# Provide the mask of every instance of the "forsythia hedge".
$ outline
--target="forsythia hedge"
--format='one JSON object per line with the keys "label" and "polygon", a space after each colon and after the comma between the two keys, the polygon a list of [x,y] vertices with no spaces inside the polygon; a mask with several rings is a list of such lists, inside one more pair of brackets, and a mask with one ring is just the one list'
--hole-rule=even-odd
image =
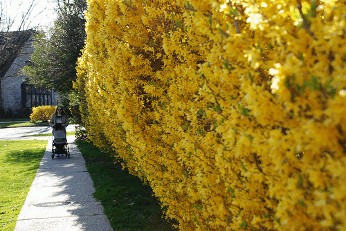
{"label": "forsythia hedge", "polygon": [[42,106],[34,107],[32,108],[32,112],[30,115],[30,121],[36,121],[40,120],[44,122],[47,122],[55,112],[57,106],[51,106],[47,105],[49,106]]}
{"label": "forsythia hedge", "polygon": [[75,86],[85,100],[81,107],[84,123],[94,142],[103,147],[111,146],[125,162],[131,173],[149,182],[156,195],[167,208],[167,216],[177,219],[182,230],[346,230],[346,31],[346,1],[328,0],[264,0],[260,1],[240,0],[122,0],[88,0],[86,47],[78,64],[78,79]]}

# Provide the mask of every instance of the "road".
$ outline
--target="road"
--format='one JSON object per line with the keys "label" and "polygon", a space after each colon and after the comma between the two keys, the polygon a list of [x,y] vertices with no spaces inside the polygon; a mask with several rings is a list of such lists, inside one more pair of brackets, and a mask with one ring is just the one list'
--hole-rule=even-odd
{"label": "road", "polygon": [[[52,128],[49,126],[33,126],[29,127],[23,127],[5,128],[1,128],[0,131],[0,140],[9,140],[30,139],[48,139],[51,137],[47,136],[44,136],[26,137],[25,136],[50,133],[52,132]],[[69,125],[67,128],[67,132],[71,131],[75,131],[75,125]]]}

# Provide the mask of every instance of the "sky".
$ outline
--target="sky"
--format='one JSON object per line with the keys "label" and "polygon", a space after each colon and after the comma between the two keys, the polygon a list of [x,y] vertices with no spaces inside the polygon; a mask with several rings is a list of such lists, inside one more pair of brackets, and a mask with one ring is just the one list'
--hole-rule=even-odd
{"label": "sky", "polygon": [[[4,18],[11,17],[11,19],[15,19],[14,23],[9,31],[16,31],[20,27],[23,16],[24,15],[29,11],[28,20],[27,19],[23,29],[37,28],[38,29],[47,30],[47,27],[52,26],[53,23],[56,17],[56,12],[55,14],[54,8],[56,8],[56,0],[0,0],[1,29],[0,30],[4,31]],[[33,6],[30,11],[29,10],[31,5]]]}

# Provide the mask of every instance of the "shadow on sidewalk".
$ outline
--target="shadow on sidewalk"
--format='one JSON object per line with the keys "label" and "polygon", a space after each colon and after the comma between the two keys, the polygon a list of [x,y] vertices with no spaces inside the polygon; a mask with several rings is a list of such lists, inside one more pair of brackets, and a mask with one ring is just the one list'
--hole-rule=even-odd
{"label": "shadow on sidewalk", "polygon": [[25,230],[113,230],[111,227],[107,218],[104,214],[102,204],[93,198],[94,189],[92,180],[85,166],[85,162],[75,143],[72,141],[74,137],[68,137],[71,156],[70,160],[63,157],[57,157],[51,160],[51,140],[48,144],[47,149],[32,185],[21,212],[18,217],[16,231]]}

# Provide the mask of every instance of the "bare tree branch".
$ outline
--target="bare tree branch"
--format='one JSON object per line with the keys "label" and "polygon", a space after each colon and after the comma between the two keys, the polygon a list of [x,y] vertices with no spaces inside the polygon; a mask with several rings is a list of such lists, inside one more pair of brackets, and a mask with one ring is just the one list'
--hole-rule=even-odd
{"label": "bare tree branch", "polygon": [[[237,20],[236,20],[235,16],[233,16],[234,22],[236,28],[237,34],[240,34],[240,31]],[[233,5],[231,1],[230,2],[229,0],[228,4],[233,10]]]}

